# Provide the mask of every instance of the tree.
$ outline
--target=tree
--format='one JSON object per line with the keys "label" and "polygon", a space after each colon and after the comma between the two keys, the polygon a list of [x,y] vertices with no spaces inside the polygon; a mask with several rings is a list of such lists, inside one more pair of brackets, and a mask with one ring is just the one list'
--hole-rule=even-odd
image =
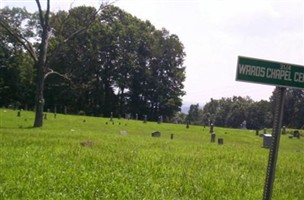
{"label": "tree", "polygon": [[273,116],[271,110],[271,105],[269,101],[262,100],[258,102],[254,102],[250,104],[247,110],[248,114],[247,115],[247,128],[252,129],[260,129],[267,128],[272,126],[272,122]]}
{"label": "tree", "polygon": [[[44,99],[44,92],[45,80],[48,76],[52,74],[56,74],[66,78],[68,77],[53,70],[50,65],[50,61],[53,56],[56,55],[56,50],[53,55],[48,55],[48,49],[49,41],[52,36],[53,29],[50,23],[50,0],[46,0],[46,10],[43,12],[40,1],[36,0],[36,2],[38,9],[38,15],[39,27],[37,31],[39,35],[38,40],[38,47],[36,50],[34,46],[35,42],[32,44],[29,38],[33,35],[28,31],[29,29],[24,30],[21,23],[19,27],[11,26],[10,21],[11,18],[5,17],[0,17],[0,26],[11,36],[16,39],[17,42],[28,52],[32,59],[34,63],[36,70],[36,77],[35,105],[35,114],[34,127],[41,127],[43,124],[43,113],[45,100]],[[88,28],[95,19],[95,18],[98,13],[106,5],[102,4],[96,12],[92,13],[87,24],[84,28],[78,29],[66,38],[62,38],[56,49],[60,47],[63,43],[65,43],[78,34],[88,29]],[[35,20],[29,20],[27,27],[33,26],[32,22]],[[16,13],[16,17],[18,18],[18,13]]]}
{"label": "tree", "polygon": [[217,126],[238,128],[246,120],[246,128],[253,129],[259,129],[271,126],[272,120],[271,106],[270,102],[262,100],[258,102],[254,102],[251,98],[247,97],[237,97],[235,96],[231,98],[222,98],[219,100],[210,99],[212,100],[205,105],[202,112],[203,112],[202,117],[205,124],[209,123],[213,123],[217,125]]}
{"label": "tree", "polygon": [[[303,128],[304,126],[303,120],[304,114],[304,90],[299,89],[287,88],[286,90],[286,94],[285,98],[283,116],[283,120],[282,124],[285,126],[295,128]],[[275,105],[274,105],[276,97],[274,91],[273,94],[270,99],[270,101],[272,106],[272,110],[274,113],[274,109]]]}
{"label": "tree", "polygon": [[[15,38],[8,34],[6,34],[6,30],[0,25],[0,104],[6,106],[15,104],[15,108],[21,106],[21,104],[25,105],[25,109],[29,105],[33,104],[29,96],[33,94],[33,68],[31,60],[29,54],[26,52],[24,52],[22,47]],[[30,15],[25,9],[17,8],[10,9],[4,8],[1,13],[1,19],[8,19],[7,22],[13,29],[17,29],[24,21],[30,19]],[[24,33],[25,35],[29,35],[29,30],[25,28]]]}
{"label": "tree", "polygon": [[214,100],[216,99],[211,98],[210,102],[206,103],[203,108],[203,123],[206,124],[210,125],[211,123],[215,123],[219,126],[224,126],[221,124],[217,124],[216,118],[219,106],[219,100]]}
{"label": "tree", "polygon": [[194,124],[199,125],[201,125],[203,120],[202,114],[202,110],[199,108],[199,104],[191,104],[188,112],[187,119],[189,121]]}

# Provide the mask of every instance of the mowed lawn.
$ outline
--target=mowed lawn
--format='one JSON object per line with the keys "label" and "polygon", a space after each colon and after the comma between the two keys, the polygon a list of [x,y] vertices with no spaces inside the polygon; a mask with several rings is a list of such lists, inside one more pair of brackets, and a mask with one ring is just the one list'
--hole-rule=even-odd
{"label": "mowed lawn", "polygon": [[[21,117],[17,117],[17,111],[0,109],[0,199],[170,199],[192,199],[237,200],[262,199],[269,149],[262,148],[263,138],[255,135],[255,131],[235,129],[228,129],[215,127],[216,137],[224,139],[224,145],[210,142],[209,127],[192,126],[188,129],[183,125],[149,122],[120,119],[114,119],[114,124],[107,118],[65,115],[57,114],[56,119],[52,113],[48,113],[43,128],[32,128],[34,113],[22,111]],[[274,200],[304,200],[304,138],[298,139],[289,139],[287,135],[282,135],[280,145],[273,195]],[[161,137],[157,138],[150,137],[153,131],[161,131]]]}

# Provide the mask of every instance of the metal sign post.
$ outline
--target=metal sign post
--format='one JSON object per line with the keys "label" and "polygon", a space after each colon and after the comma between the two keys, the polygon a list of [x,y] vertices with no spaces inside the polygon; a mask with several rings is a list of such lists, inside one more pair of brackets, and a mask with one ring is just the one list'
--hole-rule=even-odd
{"label": "metal sign post", "polygon": [[272,142],[269,153],[269,157],[267,169],[266,174],[264,192],[263,196],[263,200],[270,200],[272,195],[273,185],[275,177],[276,164],[278,155],[278,151],[280,140],[280,134],[281,136],[280,130],[282,121],[283,113],[284,102],[286,90],[286,88],[280,87],[276,87],[276,100],[274,118],[273,129]]}

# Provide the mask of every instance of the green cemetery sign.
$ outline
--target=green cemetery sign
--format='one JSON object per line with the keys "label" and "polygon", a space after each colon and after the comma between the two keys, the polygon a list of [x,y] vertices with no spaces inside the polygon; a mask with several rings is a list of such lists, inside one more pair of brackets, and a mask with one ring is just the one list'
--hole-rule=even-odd
{"label": "green cemetery sign", "polygon": [[293,64],[289,64],[278,62],[264,60],[246,57],[239,56],[238,58],[236,78],[237,81],[241,81],[258,83],[265,84],[287,87],[304,88],[304,66],[297,65]]}

